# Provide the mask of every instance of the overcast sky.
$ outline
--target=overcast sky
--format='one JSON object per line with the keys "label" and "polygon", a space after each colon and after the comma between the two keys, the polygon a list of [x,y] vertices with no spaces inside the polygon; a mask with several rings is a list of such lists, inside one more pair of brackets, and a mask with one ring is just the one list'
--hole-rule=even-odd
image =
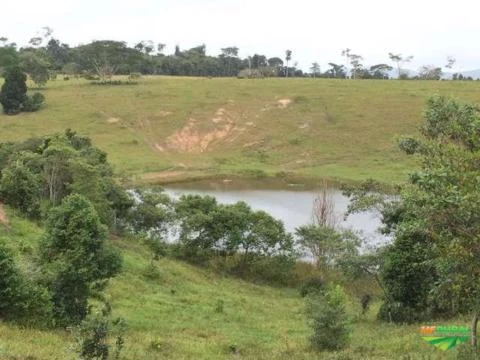
{"label": "overcast sky", "polygon": [[289,1],[275,0],[49,0],[1,0],[0,36],[4,36],[22,46],[45,25],[54,29],[54,37],[72,45],[103,39],[123,40],[132,45],[141,40],[151,40],[167,44],[166,54],[173,52],[176,43],[183,49],[202,44],[207,44],[207,53],[217,55],[222,47],[238,46],[242,57],[259,53],[269,57],[278,56],[284,58],[285,49],[293,50],[293,62],[297,61],[300,68],[308,69],[314,61],[319,62],[325,71],[327,62],[345,63],[340,54],[342,49],[348,47],[353,53],[362,55],[366,65],[388,62],[388,51],[414,56],[414,61],[405,67],[415,69],[424,64],[445,65],[447,56],[453,56],[458,60],[454,70],[463,71],[480,67],[479,35],[480,31],[480,1],[476,0],[405,0],[401,1],[381,0],[354,1],[350,0],[301,0]]}

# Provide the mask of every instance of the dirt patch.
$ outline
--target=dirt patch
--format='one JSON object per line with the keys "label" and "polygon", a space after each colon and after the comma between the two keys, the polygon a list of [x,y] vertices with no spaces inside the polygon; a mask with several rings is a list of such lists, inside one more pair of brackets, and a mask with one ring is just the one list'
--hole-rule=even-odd
{"label": "dirt patch", "polygon": [[3,205],[4,204],[0,203],[0,224],[7,225],[8,225],[8,218]]}
{"label": "dirt patch", "polygon": [[155,149],[161,152],[164,152],[165,151],[163,147],[159,144],[157,143],[155,143],[154,146]]}
{"label": "dirt patch", "polygon": [[205,152],[210,147],[212,143],[221,140],[225,140],[232,135],[233,132],[237,130],[235,123],[228,112],[223,108],[219,108],[211,119],[211,121],[214,125],[214,129],[208,131],[202,131],[199,127],[196,119],[190,118],[185,126],[167,138],[166,143],[167,148],[187,152]]}
{"label": "dirt patch", "polygon": [[109,117],[111,118],[107,119],[107,123],[111,124],[118,123],[120,120],[120,118],[113,117]]}
{"label": "dirt patch", "polygon": [[254,122],[246,122],[245,124],[248,126],[253,126],[254,124]]}
{"label": "dirt patch", "polygon": [[288,107],[291,104],[292,100],[287,98],[283,99],[280,99],[277,101],[278,107],[279,108],[283,109]]}

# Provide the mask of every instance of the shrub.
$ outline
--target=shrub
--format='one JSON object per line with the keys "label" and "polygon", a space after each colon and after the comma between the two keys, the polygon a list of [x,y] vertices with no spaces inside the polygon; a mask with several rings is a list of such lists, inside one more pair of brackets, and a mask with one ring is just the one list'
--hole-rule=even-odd
{"label": "shrub", "polygon": [[0,102],[3,107],[3,112],[8,115],[14,115],[20,113],[22,109],[23,104],[26,98],[27,89],[26,82],[27,77],[19,67],[12,67],[14,68],[7,69],[4,74],[5,81],[1,88],[0,97]]}
{"label": "shrub", "polygon": [[30,283],[25,279],[15,264],[12,256],[4,245],[0,243],[0,318],[21,323],[42,323],[47,322],[50,316],[49,295],[46,290]]}
{"label": "shrub", "polygon": [[65,198],[60,206],[52,209],[47,220],[45,237],[42,245],[41,259],[44,270],[47,274],[49,285],[53,295],[53,313],[58,325],[78,324],[87,314],[88,299],[92,292],[92,287],[96,286],[99,291],[106,285],[106,280],[118,273],[121,267],[121,258],[119,254],[106,246],[106,229],[100,222],[99,216],[89,201],[81,195],[75,194]]}
{"label": "shrub", "polygon": [[29,217],[36,218],[40,216],[40,180],[38,176],[30,171],[26,166],[20,163],[15,163],[3,169],[0,184],[0,196],[6,204],[19,209],[23,213]]}
{"label": "shrub", "polygon": [[306,312],[311,326],[313,330],[313,334],[310,338],[311,345],[317,350],[339,350],[343,348],[347,345],[349,338],[349,330],[347,326],[347,316],[345,306],[345,295],[341,287],[337,285],[331,287],[323,294],[316,293],[308,297]]}
{"label": "shrub", "polygon": [[107,303],[103,308],[85,319],[77,329],[77,336],[78,350],[81,359],[90,360],[90,359],[103,360],[107,360],[113,347],[114,350],[112,359],[119,359],[124,345],[124,334],[126,329],[125,322],[122,318],[117,318],[113,320],[109,319],[110,312],[110,308]]}
{"label": "shrub", "polygon": [[45,100],[45,98],[43,94],[39,93],[35,93],[31,96],[27,96],[24,102],[23,107],[23,111],[28,112],[34,112],[40,109],[40,107],[44,104]]}
{"label": "shrub", "polygon": [[317,276],[318,277],[311,277],[305,280],[301,286],[300,289],[300,294],[302,297],[306,297],[308,295],[321,294],[323,293],[325,289],[325,285],[323,279]]}

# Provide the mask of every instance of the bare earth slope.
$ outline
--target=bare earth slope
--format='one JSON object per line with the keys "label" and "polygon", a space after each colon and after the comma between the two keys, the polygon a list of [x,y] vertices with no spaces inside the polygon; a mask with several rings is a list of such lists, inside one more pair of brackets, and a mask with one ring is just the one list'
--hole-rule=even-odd
{"label": "bare earth slope", "polygon": [[175,174],[175,178],[221,174],[249,176],[284,176],[288,174],[317,178],[326,177],[350,180],[359,180],[371,177],[387,182],[398,181],[405,177],[412,164],[395,146],[395,136],[416,131],[426,99],[433,94],[451,95],[474,102],[480,101],[477,82],[426,81],[358,81],[315,79],[269,79],[255,80],[166,77],[144,77],[135,85],[105,86],[92,86],[86,80],[50,81],[43,92],[47,99],[47,104],[40,112],[8,117],[0,114],[0,141],[21,139],[71,128],[92,138],[109,156],[119,174],[134,175],[152,182],[170,180],[169,174]]}

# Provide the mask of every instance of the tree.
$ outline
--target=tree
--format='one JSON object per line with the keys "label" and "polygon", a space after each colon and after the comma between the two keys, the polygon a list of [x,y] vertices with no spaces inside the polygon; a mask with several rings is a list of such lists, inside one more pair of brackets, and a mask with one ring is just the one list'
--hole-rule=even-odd
{"label": "tree", "polygon": [[155,46],[152,40],[142,40],[141,42],[137,43],[134,47],[134,49],[147,55],[149,55],[155,50]]}
{"label": "tree", "polygon": [[37,37],[34,37],[29,40],[29,44],[33,47],[36,48],[40,46],[43,40],[43,38],[39,36],[35,36]]}
{"label": "tree", "polygon": [[14,44],[7,44],[8,39],[6,38],[2,38],[6,40],[5,41],[3,46],[0,46],[0,76],[3,76],[3,71],[7,68],[12,67],[16,65],[18,65],[19,62],[18,53],[16,49]]}
{"label": "tree", "polygon": [[51,209],[46,224],[46,233],[42,241],[41,254],[40,258],[52,295],[54,317],[59,325],[65,325],[77,324],[84,319],[88,312],[88,299],[94,289],[99,290],[105,286],[108,279],[114,276],[121,270],[121,259],[119,254],[108,247],[106,243],[106,228],[101,224],[100,219],[92,204],[84,197],[75,193],[65,198],[60,206]]}
{"label": "tree", "polygon": [[351,330],[348,327],[348,319],[346,309],[346,296],[340,285],[332,286],[323,294],[316,292],[311,295],[307,298],[306,314],[313,331],[310,341],[311,345],[317,350],[339,350],[345,347],[349,340],[349,334]]}
{"label": "tree", "polygon": [[433,261],[438,278],[431,292],[441,302],[470,313],[472,320],[472,345],[477,349],[476,334],[480,305],[478,300],[480,292],[480,248],[478,247],[480,230],[480,194],[477,189],[480,176],[480,114],[477,106],[458,102],[452,99],[438,96],[429,99],[425,113],[425,121],[421,129],[421,138],[403,138],[400,142],[400,147],[408,154],[416,154],[421,162],[421,170],[410,175],[410,184],[400,193],[405,214],[397,226],[399,232],[414,228],[427,236],[430,249],[435,250]]}
{"label": "tree", "polygon": [[298,245],[309,253],[319,268],[325,268],[333,266],[337,263],[340,258],[347,254],[356,254],[359,243],[359,239],[353,232],[344,230],[338,227],[339,219],[335,212],[332,191],[328,188],[328,183],[324,181],[320,193],[315,197],[313,207],[312,214],[313,224],[301,226],[295,230]]}
{"label": "tree", "polygon": [[392,67],[387,64],[378,64],[370,67],[370,72],[372,73],[372,77],[378,79],[388,79],[389,77],[388,73],[393,69]]}
{"label": "tree", "polygon": [[102,41],[95,41],[89,44],[80,46],[75,49],[76,58],[75,62],[81,65],[83,69],[92,72],[98,76],[102,82],[106,82],[112,78],[121,68],[125,73],[130,73],[135,64],[141,60],[143,56],[136,49],[128,48],[125,42],[106,40]]}
{"label": "tree", "polygon": [[358,70],[359,72],[363,66],[361,63],[361,62],[363,59],[363,57],[359,55],[355,54],[350,54],[348,55],[352,69],[352,73],[353,79],[356,79],[357,74]]}
{"label": "tree", "polygon": [[180,46],[178,43],[176,46],[175,44],[174,56],[181,56],[182,54],[181,49],[180,51]]}
{"label": "tree", "polygon": [[275,254],[279,254],[290,255],[292,251],[292,240],[290,235],[285,231],[283,223],[279,220],[275,219],[267,213],[263,211],[253,211],[245,202],[237,202],[236,204],[228,205],[221,205],[219,209],[218,219],[224,227],[221,241],[228,252],[239,253],[242,257],[242,268],[250,264],[254,259],[253,255],[258,256],[271,256]]}
{"label": "tree", "polygon": [[331,68],[331,69],[327,71],[327,73],[329,77],[338,78],[345,78],[346,76],[346,69],[344,65],[339,65],[334,63],[330,63],[328,64]]}
{"label": "tree", "polygon": [[[110,319],[111,311],[111,307],[109,303],[105,303],[101,308],[92,312],[77,328],[77,334],[78,352],[82,360],[106,360],[110,358],[115,359],[119,359],[124,345],[124,334],[126,329],[125,322],[122,318]],[[113,349],[113,356],[109,356],[112,352]]]}
{"label": "tree", "polygon": [[292,51],[290,50],[286,50],[285,55],[287,56],[285,57],[286,63],[286,77],[288,77],[289,73],[288,64],[292,57]]}
{"label": "tree", "polygon": [[0,102],[3,107],[3,112],[8,115],[14,115],[20,113],[22,109],[23,104],[27,96],[26,76],[23,72],[19,67],[8,68],[4,75],[5,81],[1,88],[0,97]]}
{"label": "tree", "polygon": [[51,38],[49,41],[45,49],[46,53],[50,59],[49,63],[50,62],[55,70],[60,70],[63,66],[69,62],[70,58],[70,49],[68,45],[60,42],[59,40]]}
{"label": "tree", "polygon": [[169,229],[167,228],[174,219],[173,206],[173,201],[169,196],[161,192],[143,191],[137,191],[136,194],[137,201],[134,207],[130,208],[128,219],[134,233],[143,233],[147,236],[161,241]]}
{"label": "tree", "polygon": [[310,224],[302,226],[296,229],[295,233],[297,237],[297,242],[302,248],[307,249],[309,253],[313,258],[317,267],[323,269],[335,266],[344,256],[356,254],[359,243],[358,237],[352,231],[344,231],[326,226]]}
{"label": "tree", "polygon": [[44,86],[49,79],[49,69],[51,65],[46,58],[39,50],[35,51],[26,51],[21,53],[21,63],[24,70],[29,74],[31,78],[38,87]]}
{"label": "tree", "polygon": [[35,284],[22,274],[20,270],[16,265],[12,254],[3,243],[0,243],[0,317],[5,320],[29,324],[45,325],[48,321],[50,316],[49,295],[46,289]]}
{"label": "tree", "polygon": [[[346,66],[345,67],[348,72],[347,65],[350,59],[350,53],[351,49],[350,48],[346,48],[341,51],[341,56],[344,56],[345,58],[345,62]],[[345,77],[347,76],[345,73]]]}
{"label": "tree", "polygon": [[451,69],[452,69],[455,63],[456,63],[456,59],[452,56],[448,56],[447,59],[447,64],[445,66],[446,68]]}
{"label": "tree", "polygon": [[278,57],[273,57],[268,59],[268,65],[272,67],[278,67],[276,68],[282,67],[284,63],[283,60]]}
{"label": "tree", "polygon": [[289,256],[292,254],[292,240],[290,234],[286,233],[282,222],[275,219],[263,211],[253,211],[245,202],[240,202],[230,205],[222,205],[217,203],[215,198],[209,196],[187,195],[180,198],[175,205],[176,216],[180,223],[180,241],[189,257],[193,260],[201,255],[206,256],[215,251],[219,251],[232,255],[239,253],[241,260],[240,267],[242,271],[258,257],[269,257],[277,254]]}
{"label": "tree", "polygon": [[[231,72],[232,67],[232,63],[234,59],[238,57],[238,53],[239,49],[238,47],[231,46],[233,47],[229,47],[223,48],[221,49],[222,53],[220,56],[224,58],[226,61],[227,68],[226,69],[226,73],[227,75],[231,75],[232,71]],[[237,73],[237,71],[234,72]]]}
{"label": "tree", "polygon": [[0,198],[7,204],[19,209],[23,213],[29,217],[34,218],[38,218],[40,214],[41,185],[39,176],[35,174],[23,164],[19,160],[2,169],[0,183]]}
{"label": "tree", "polygon": [[421,79],[428,80],[440,80],[442,75],[442,70],[440,67],[436,67],[433,65],[424,65],[426,66],[422,66],[419,70],[419,76]]}
{"label": "tree", "polygon": [[160,43],[158,43],[157,46],[157,50],[158,54],[162,54],[166,47],[166,44]]}
{"label": "tree", "polygon": [[258,69],[262,67],[264,67],[268,65],[267,59],[265,55],[255,54],[254,54],[251,59],[251,67],[254,69]]}
{"label": "tree", "polygon": [[312,72],[314,78],[316,78],[317,74],[321,73],[320,72],[320,64],[319,66],[318,62],[314,62],[313,64],[312,62],[312,65],[310,69]]}
{"label": "tree", "polygon": [[413,56],[402,56],[402,54],[395,54],[390,52],[388,55],[389,55],[390,60],[396,63],[397,65],[397,71],[398,77],[400,80],[402,73],[402,69],[400,68],[404,65],[403,64],[410,62],[413,58]]}

